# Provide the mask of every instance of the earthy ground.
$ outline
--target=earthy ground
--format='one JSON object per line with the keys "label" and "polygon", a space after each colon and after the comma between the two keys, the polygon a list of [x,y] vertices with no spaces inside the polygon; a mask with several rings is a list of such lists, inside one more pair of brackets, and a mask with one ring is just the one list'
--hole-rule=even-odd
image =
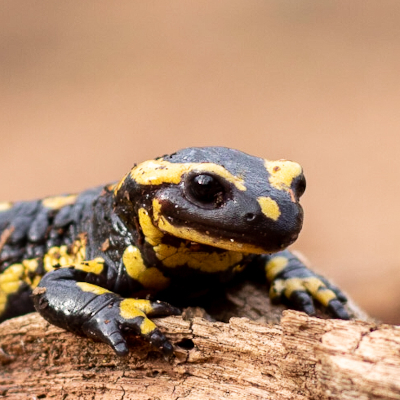
{"label": "earthy ground", "polygon": [[198,145],[224,145],[269,158],[289,158],[300,162],[305,168],[308,186],[303,202],[306,214],[304,231],[294,247],[302,250],[319,270],[332,278],[373,315],[387,322],[400,324],[400,211],[399,207],[400,185],[400,79],[400,3],[396,1],[307,1],[299,2],[230,0],[193,2],[178,0],[173,2],[123,1],[112,7],[109,2],[28,2],[7,0],[0,3],[0,200],[27,198],[72,191],[119,179],[135,162],[170,152],[182,147]]}

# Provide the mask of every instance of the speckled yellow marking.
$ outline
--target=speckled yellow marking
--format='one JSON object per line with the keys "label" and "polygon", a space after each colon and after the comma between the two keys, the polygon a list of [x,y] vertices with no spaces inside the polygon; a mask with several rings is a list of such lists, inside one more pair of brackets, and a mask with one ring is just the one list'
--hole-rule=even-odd
{"label": "speckled yellow marking", "polygon": [[37,269],[39,265],[38,259],[36,258],[32,259],[26,259],[22,261],[22,263],[27,273],[28,272],[32,272],[32,273],[36,272]]}
{"label": "speckled yellow marking", "polygon": [[68,205],[72,204],[76,201],[77,195],[67,195],[65,196],[60,196],[48,197],[42,200],[42,204],[47,208],[56,210]]}
{"label": "speckled yellow marking", "polygon": [[67,267],[68,266],[78,266],[85,258],[86,251],[85,246],[80,240],[76,240],[69,251],[66,245],[59,246],[55,246],[49,249],[47,253],[43,257],[44,268],[46,272],[53,270],[55,266]]}
{"label": "speckled yellow marking", "polygon": [[69,266],[74,264],[75,258],[68,254],[67,251],[68,249],[66,245],[59,246],[61,247],[55,246],[50,248],[43,258],[44,266],[45,271],[48,272],[54,269],[54,267],[58,265],[62,267]]}
{"label": "speckled yellow marking", "polygon": [[39,263],[37,258],[32,258],[34,259],[26,259],[22,261],[22,264],[24,268],[24,272],[23,281],[28,284],[31,288],[35,288],[41,280],[41,276],[36,275],[32,277],[31,276],[36,273],[38,266],[39,268]]}
{"label": "speckled yellow marking", "polygon": [[81,290],[85,292],[89,292],[97,295],[101,295],[105,293],[111,293],[110,291],[106,289],[96,285],[84,282],[77,282],[76,284]]}
{"label": "speckled yellow marking", "polygon": [[5,310],[7,302],[7,296],[10,294],[16,293],[19,289],[23,281],[22,281],[24,274],[24,269],[23,265],[18,263],[19,264],[14,264],[7,268],[0,276],[0,315]]}
{"label": "speckled yellow marking", "polygon": [[150,217],[147,212],[144,208],[140,208],[138,212],[139,222],[146,241],[153,246],[157,245],[157,244],[161,243],[162,238],[164,235],[159,229],[154,226]]}
{"label": "speckled yellow marking", "polygon": [[301,175],[302,171],[302,167],[298,164],[294,162],[283,160],[273,161],[265,160],[265,166],[270,175],[269,180],[270,183],[275,189],[289,191],[292,183],[295,178]]}
{"label": "speckled yellow marking", "polygon": [[6,211],[12,208],[13,205],[12,202],[0,202],[0,212]]}
{"label": "speckled yellow marking", "polygon": [[11,294],[17,292],[22,283],[22,281],[24,274],[24,268],[22,264],[18,263],[19,264],[14,264],[8,267],[0,276],[0,290],[6,294]]}
{"label": "speckled yellow marking", "polygon": [[101,274],[104,268],[104,266],[105,260],[101,257],[97,257],[97,258],[87,261],[83,261],[79,263],[75,264],[75,269],[84,270],[82,271],[99,275]]}
{"label": "speckled yellow marking", "polygon": [[135,305],[137,300],[133,299],[124,299],[120,304],[120,315],[125,319],[132,319],[138,317],[143,317],[143,320],[140,326],[140,330],[142,335],[148,335],[156,329],[156,325],[152,321],[146,317],[145,313],[138,309]]}
{"label": "speckled yellow marking", "polygon": [[179,248],[165,244],[161,244],[154,247],[157,258],[163,263],[163,265],[169,268],[173,268],[187,264],[189,268],[191,268],[210,273],[222,271],[226,270],[242,261],[243,257],[242,253],[229,251],[219,253],[215,252],[211,252],[193,251],[182,243]]}
{"label": "speckled yellow marking", "polygon": [[273,219],[271,220],[277,221],[281,214],[281,210],[280,212],[279,206],[276,201],[269,197],[258,197],[257,200],[261,208],[262,213],[268,218]]}
{"label": "speckled yellow marking", "polygon": [[221,177],[235,185],[238,190],[245,191],[246,189],[243,179],[233,175],[230,172],[220,165],[213,163],[171,163],[162,159],[146,161],[133,168],[130,173],[130,176],[138,183],[142,185],[159,185],[165,183],[179,184],[181,182],[183,175],[193,171],[197,173],[211,173]]}
{"label": "speckled yellow marking", "polygon": [[130,277],[136,280],[146,288],[149,288],[159,290],[166,288],[169,284],[170,280],[163,275],[161,271],[154,267],[146,268],[146,267],[141,254],[138,248],[130,244],[125,250],[123,256],[123,262],[127,272]]}
{"label": "speckled yellow marking", "polygon": [[269,260],[265,267],[267,279],[270,282],[275,278],[277,274],[278,274],[287,267],[288,263],[288,259],[286,257],[280,256],[275,256],[277,257],[273,257],[270,261]]}

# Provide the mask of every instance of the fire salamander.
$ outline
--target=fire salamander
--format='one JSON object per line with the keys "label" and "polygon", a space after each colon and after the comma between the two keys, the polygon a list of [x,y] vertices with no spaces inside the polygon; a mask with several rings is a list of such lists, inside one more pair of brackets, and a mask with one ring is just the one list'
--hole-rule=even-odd
{"label": "fire salamander", "polygon": [[300,164],[284,160],[272,161],[248,155],[239,151],[221,147],[187,148],[172,154],[136,165],[117,183],[76,194],[63,195],[34,201],[0,203],[0,321],[36,310],[52,324],[108,344],[121,356],[128,353],[126,333],[130,331],[142,337],[168,356],[174,349],[150,318],[180,314],[180,310],[166,302],[153,299],[156,294],[161,300],[180,299],[222,284],[246,268],[258,269],[269,284],[270,296],[275,301],[283,299],[294,307],[310,314],[314,313],[313,299],[325,306],[334,317],[348,319],[344,295],[336,288],[310,270],[286,248],[295,241],[302,227],[303,213],[299,200],[305,189],[305,181]]}

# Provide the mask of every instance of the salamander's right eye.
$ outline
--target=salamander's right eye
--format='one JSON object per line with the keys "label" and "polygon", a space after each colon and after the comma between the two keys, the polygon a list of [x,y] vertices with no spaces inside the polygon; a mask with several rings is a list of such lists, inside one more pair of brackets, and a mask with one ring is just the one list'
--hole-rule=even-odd
{"label": "salamander's right eye", "polygon": [[218,206],[222,203],[224,198],[225,192],[223,185],[214,177],[210,175],[206,174],[198,174],[189,178],[186,184],[186,192],[188,199],[195,202],[195,203],[209,207],[210,206]]}

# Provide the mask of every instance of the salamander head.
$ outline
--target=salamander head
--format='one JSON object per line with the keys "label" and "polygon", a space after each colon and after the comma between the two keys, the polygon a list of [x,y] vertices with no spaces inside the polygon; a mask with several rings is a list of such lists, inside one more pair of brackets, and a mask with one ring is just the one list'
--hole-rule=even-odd
{"label": "salamander head", "polygon": [[187,148],[171,155],[136,165],[115,188],[115,209],[126,221],[144,212],[153,225],[163,234],[171,235],[188,241],[212,246],[223,249],[249,253],[269,253],[278,251],[288,246],[296,240],[302,226],[303,212],[298,200],[305,190],[305,181],[300,164],[285,160],[271,161],[251,156],[239,151],[221,147],[206,147],[202,148]]}

